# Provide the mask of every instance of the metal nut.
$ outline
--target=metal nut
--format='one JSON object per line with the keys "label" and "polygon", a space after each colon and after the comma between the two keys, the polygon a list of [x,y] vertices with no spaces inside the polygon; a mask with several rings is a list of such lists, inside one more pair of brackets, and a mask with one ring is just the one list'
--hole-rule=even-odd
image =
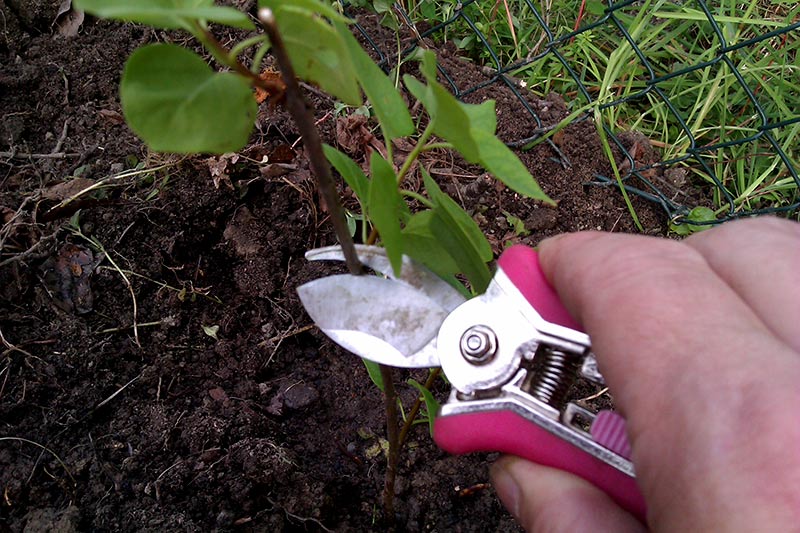
{"label": "metal nut", "polygon": [[485,364],[491,361],[497,353],[497,337],[493,330],[486,326],[482,325],[477,325],[471,327],[465,331],[460,340],[460,349],[464,358],[471,363],[477,365]]}

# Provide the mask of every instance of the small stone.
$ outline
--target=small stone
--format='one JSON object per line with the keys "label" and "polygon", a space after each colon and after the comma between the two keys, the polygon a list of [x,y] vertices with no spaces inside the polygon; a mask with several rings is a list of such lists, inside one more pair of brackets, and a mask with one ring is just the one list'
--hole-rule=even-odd
{"label": "small stone", "polygon": [[213,389],[209,390],[209,396],[216,401],[223,402],[229,398],[223,389],[218,387]]}
{"label": "small stone", "polygon": [[287,389],[283,394],[285,407],[294,410],[298,410],[307,407],[313,403],[318,399],[319,395],[318,391],[310,385],[302,384],[298,384]]}

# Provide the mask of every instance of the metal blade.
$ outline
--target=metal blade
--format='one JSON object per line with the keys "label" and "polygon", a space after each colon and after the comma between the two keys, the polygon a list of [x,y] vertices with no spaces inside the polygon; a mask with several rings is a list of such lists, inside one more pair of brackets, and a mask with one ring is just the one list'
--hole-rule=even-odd
{"label": "metal blade", "polygon": [[[385,248],[366,245],[355,245],[356,251],[360,261],[366,266],[388,277],[405,283],[423,292],[449,312],[465,302],[466,298],[456,289],[440,278],[426,267],[403,254],[400,276],[396,276],[386,255]],[[333,260],[344,261],[344,256],[339,244],[307,251],[305,255],[307,260]]]}
{"label": "metal blade", "polygon": [[308,313],[320,329],[336,343],[359,356],[385,365],[399,367],[431,367],[440,366],[435,344],[440,326],[448,314],[447,310],[422,292],[400,281],[372,276],[355,276],[346,274],[326,277],[304,284],[297,289],[301,300]]}

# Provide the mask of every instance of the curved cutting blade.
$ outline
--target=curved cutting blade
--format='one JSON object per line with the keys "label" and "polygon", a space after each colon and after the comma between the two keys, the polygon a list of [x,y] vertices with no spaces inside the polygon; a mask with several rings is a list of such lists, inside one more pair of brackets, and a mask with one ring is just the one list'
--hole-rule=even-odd
{"label": "curved cutting blade", "polygon": [[[403,254],[400,276],[396,276],[386,255],[385,248],[367,245],[355,245],[358,257],[362,264],[388,277],[405,283],[423,292],[449,312],[465,302],[466,298],[456,289],[440,278],[426,267]],[[339,245],[308,250],[305,255],[307,260],[333,260],[344,261],[344,255]]]}
{"label": "curved cutting blade", "polygon": [[440,366],[435,344],[440,326],[448,314],[448,310],[424,293],[400,281],[372,276],[355,276],[346,274],[326,277],[304,284],[297,289],[301,300],[308,313],[320,329],[335,342],[346,349],[366,359],[390,366],[401,367],[431,367]]}

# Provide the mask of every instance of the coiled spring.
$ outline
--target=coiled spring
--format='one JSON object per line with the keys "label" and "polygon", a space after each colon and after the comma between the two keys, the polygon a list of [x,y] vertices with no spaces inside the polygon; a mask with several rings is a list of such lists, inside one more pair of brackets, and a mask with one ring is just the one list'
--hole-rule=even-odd
{"label": "coiled spring", "polygon": [[549,348],[544,351],[541,367],[533,377],[530,388],[531,394],[541,401],[557,408],[561,407],[572,384],[576,378],[576,372],[581,359],[573,354]]}

